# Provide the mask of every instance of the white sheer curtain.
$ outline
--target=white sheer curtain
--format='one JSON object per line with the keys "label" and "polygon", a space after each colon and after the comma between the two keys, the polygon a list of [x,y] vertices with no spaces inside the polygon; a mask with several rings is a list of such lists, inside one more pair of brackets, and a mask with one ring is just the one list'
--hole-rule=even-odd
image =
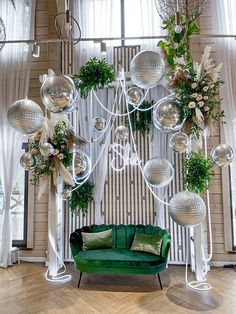
{"label": "white sheer curtain", "polygon": [[[9,107],[15,100],[25,98],[28,90],[31,49],[27,44],[6,44],[0,53],[0,144],[0,176],[4,193],[2,230],[0,254],[0,267],[6,267],[11,264],[11,253],[12,237],[11,222],[10,203],[12,190],[15,182],[19,161],[22,142],[23,137],[12,129],[7,120],[7,111]],[[32,33],[35,8],[35,1],[16,0],[16,12],[9,0],[2,0],[0,3],[0,13],[6,27],[6,34],[7,40],[16,39],[27,39],[31,38]]]}

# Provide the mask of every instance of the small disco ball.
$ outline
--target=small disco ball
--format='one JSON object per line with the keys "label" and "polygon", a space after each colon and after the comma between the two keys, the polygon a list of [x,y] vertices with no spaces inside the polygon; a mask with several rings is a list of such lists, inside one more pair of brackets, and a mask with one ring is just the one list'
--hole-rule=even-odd
{"label": "small disco ball", "polygon": [[147,89],[152,88],[158,85],[158,83],[162,78],[164,74],[165,68],[163,59],[159,53],[151,51],[144,50],[135,55],[130,64],[130,76],[133,83],[137,86],[141,88]]}
{"label": "small disco ball", "polygon": [[115,133],[114,133],[117,140],[125,140],[127,139],[129,134],[128,129],[123,125],[118,126],[115,130]]}
{"label": "small disco ball", "polygon": [[71,193],[72,195],[71,190],[67,189],[64,189],[61,194],[62,199],[66,201],[67,200],[70,198],[71,198]]}
{"label": "small disco ball", "polygon": [[184,227],[192,227],[196,226],[202,222],[205,216],[206,212],[206,206],[202,198],[197,194],[192,192],[187,191],[183,191],[174,195],[170,201],[169,209],[169,213],[172,219],[178,224]]}
{"label": "small disco ball", "polygon": [[67,76],[63,75],[50,75],[44,82],[41,87],[40,94],[43,103],[48,110],[54,113],[67,112],[69,113],[75,109],[77,105],[77,101],[78,93],[76,89],[75,85],[72,79]]}
{"label": "small disco ball", "polygon": [[177,131],[182,128],[184,121],[180,121],[180,113],[177,106],[174,104],[175,98],[175,94],[171,94],[166,97],[160,100],[155,107],[153,111],[153,122],[155,127],[162,132]]}
{"label": "small disco ball", "polygon": [[182,132],[178,132],[171,135],[169,142],[169,145],[173,151],[177,152],[178,153],[185,153],[189,146],[189,140],[188,135]]}
{"label": "small disco ball", "polygon": [[32,170],[36,167],[37,163],[37,159],[32,154],[28,152],[27,152],[23,154],[20,159],[20,165],[26,170]]}
{"label": "small disco ball", "polygon": [[213,162],[217,165],[221,167],[225,167],[230,165],[229,164],[233,161],[234,155],[233,149],[228,145],[226,144],[220,144],[220,145],[213,147],[211,151],[211,157]]}
{"label": "small disco ball", "polygon": [[92,121],[93,127],[95,131],[99,132],[103,132],[106,128],[107,124],[106,120],[102,117],[95,117]]}
{"label": "small disco ball", "polygon": [[54,153],[54,149],[52,145],[53,144],[47,143],[42,143],[44,144],[40,145],[39,149],[41,154],[46,157],[52,155]]}
{"label": "small disco ball", "polygon": [[160,188],[165,186],[169,184],[173,178],[174,174],[174,170],[173,167],[169,161],[165,159],[161,158],[154,158],[152,159],[147,161],[143,169],[144,178],[145,178],[148,183],[152,186]]}
{"label": "small disco ball", "polygon": [[127,102],[135,107],[137,107],[142,103],[143,97],[143,93],[141,89],[137,87],[132,87],[127,90],[126,98]]}
{"label": "small disco ball", "polygon": [[41,127],[44,119],[44,115],[42,110],[39,106],[38,104],[31,100],[27,99],[22,99],[14,102],[9,108],[7,114],[8,121],[11,126],[16,130],[21,133],[28,135],[32,134],[38,131]]}
{"label": "small disco ball", "polygon": [[73,175],[75,176],[77,180],[81,180],[85,178],[90,174],[91,168],[91,162],[90,158],[86,153],[79,149],[75,149],[73,153]]}

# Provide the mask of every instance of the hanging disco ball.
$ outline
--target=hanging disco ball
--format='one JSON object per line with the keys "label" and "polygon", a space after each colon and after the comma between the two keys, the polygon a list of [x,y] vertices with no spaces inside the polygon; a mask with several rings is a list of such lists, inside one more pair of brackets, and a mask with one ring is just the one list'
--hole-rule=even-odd
{"label": "hanging disco ball", "polygon": [[20,165],[26,170],[32,170],[36,167],[37,163],[37,159],[32,154],[28,152],[27,152],[23,154],[20,159]]}
{"label": "hanging disco ball", "polygon": [[171,135],[169,142],[169,145],[173,151],[177,152],[178,153],[185,153],[189,146],[189,139],[188,135],[182,132],[178,132]]}
{"label": "hanging disco ball", "polygon": [[171,94],[157,102],[157,104],[154,109],[153,112],[153,122],[155,127],[162,132],[178,131],[182,128],[184,121],[181,121],[180,117],[180,113],[178,108],[175,104],[175,94]]}
{"label": "hanging disco ball", "polygon": [[127,102],[135,107],[137,107],[142,103],[143,97],[143,93],[141,89],[137,87],[132,87],[127,90],[126,98]]}
{"label": "hanging disco ball", "polygon": [[145,178],[148,183],[152,186],[160,188],[165,186],[169,184],[173,178],[174,174],[174,170],[173,167],[169,161],[165,159],[161,158],[154,158],[152,159],[147,161],[143,169],[144,178]]}
{"label": "hanging disco ball", "polygon": [[66,201],[67,200],[71,198],[71,193],[72,195],[71,190],[67,189],[64,189],[61,194],[62,199]]}
{"label": "hanging disco ball", "polygon": [[142,51],[135,55],[130,64],[130,75],[132,82],[136,85],[141,88],[147,89],[152,88],[158,85],[158,83],[162,78],[164,74],[165,68],[163,59],[159,53],[152,51],[148,51],[144,50],[146,51]]}
{"label": "hanging disco ball", "polygon": [[46,157],[47,157],[53,154],[54,153],[54,149],[52,144],[48,143],[42,143],[44,144],[40,145],[39,149],[41,154]]}
{"label": "hanging disco ball", "polygon": [[77,105],[77,101],[78,93],[76,89],[75,85],[72,79],[67,76],[63,75],[50,75],[44,82],[41,87],[40,94],[42,101],[47,109],[52,112],[55,113],[65,112],[69,113],[75,109]]}
{"label": "hanging disco ball", "polygon": [[95,131],[99,132],[103,132],[106,128],[107,123],[106,120],[102,117],[96,117],[92,120],[92,124]]}
{"label": "hanging disco ball", "polygon": [[213,147],[211,151],[211,157],[213,162],[217,165],[221,167],[225,167],[230,165],[229,164],[233,161],[234,155],[233,149],[228,145],[226,144],[220,144],[220,145]]}
{"label": "hanging disco ball", "polygon": [[21,99],[23,100],[18,100],[13,103],[9,108],[7,114],[8,121],[11,126],[16,130],[21,133],[28,135],[32,134],[38,131],[41,127],[44,119],[44,115],[42,110],[41,109],[38,104],[31,100],[27,99]]}
{"label": "hanging disco ball", "polygon": [[73,161],[72,165],[73,169],[73,176],[74,176],[76,180],[81,180],[85,178],[90,174],[91,168],[91,162],[90,158],[86,153],[79,149],[74,149],[73,156]]}
{"label": "hanging disco ball", "polygon": [[169,213],[172,219],[178,224],[184,227],[193,227],[199,225],[204,219],[206,212],[206,208],[205,204],[203,200],[198,194],[191,192],[187,191],[183,191],[178,193],[174,195],[170,201],[169,209]]}
{"label": "hanging disco ball", "polygon": [[117,140],[126,140],[128,137],[129,133],[127,127],[123,126],[125,125],[121,125],[119,126],[115,129],[115,133],[114,133]]}

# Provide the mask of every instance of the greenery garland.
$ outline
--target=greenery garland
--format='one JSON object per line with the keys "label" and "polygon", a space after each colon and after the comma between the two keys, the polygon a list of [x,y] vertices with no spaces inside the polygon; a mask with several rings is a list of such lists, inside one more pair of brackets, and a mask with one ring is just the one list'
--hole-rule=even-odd
{"label": "greenery garland", "polygon": [[72,213],[75,213],[81,210],[83,214],[84,217],[87,212],[88,206],[91,201],[93,200],[94,184],[88,181],[87,181],[73,191],[71,195],[71,197],[69,201],[69,207]]}
{"label": "greenery garland", "polygon": [[99,60],[95,57],[86,62],[83,66],[81,66],[79,74],[73,74],[72,77],[73,80],[77,89],[79,90],[81,98],[86,99],[90,90],[94,89],[95,90],[99,87],[103,87],[108,84],[115,80],[116,74],[114,66],[107,63],[105,59]]}
{"label": "greenery garland", "polygon": [[211,177],[214,176],[213,165],[213,164],[210,157],[206,159],[204,155],[202,153],[198,152],[192,152],[192,153],[188,155],[184,161],[184,169],[183,167],[184,180],[185,188],[190,191],[192,192],[199,193],[203,192],[210,187]]}
{"label": "greenery garland", "polygon": [[[132,112],[131,111],[133,110],[133,106],[129,106],[130,116],[130,120],[133,132],[134,131],[140,131],[144,136],[146,132],[149,132],[149,128],[151,123],[152,123],[152,114],[151,110],[143,111],[136,110]],[[154,101],[152,100],[150,101],[143,101],[141,105],[138,107],[141,109],[147,109],[152,107],[154,103]]]}

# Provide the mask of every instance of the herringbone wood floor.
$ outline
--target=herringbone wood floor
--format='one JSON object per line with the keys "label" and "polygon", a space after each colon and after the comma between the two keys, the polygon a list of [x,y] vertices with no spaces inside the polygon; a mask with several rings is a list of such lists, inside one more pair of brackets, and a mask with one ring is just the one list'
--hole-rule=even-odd
{"label": "herringbone wood floor", "polygon": [[236,313],[236,274],[233,270],[227,269],[213,269],[208,275],[208,279],[214,287],[210,292],[196,292],[184,286],[184,266],[171,266],[161,274],[164,290],[160,290],[157,278],[151,275],[125,275],[103,274],[84,274],[82,280],[80,289],[77,288],[77,279],[78,275],[73,266],[67,267],[73,276],[73,282],[59,285],[46,282],[44,277],[45,267],[41,264],[35,264],[25,263],[5,269],[0,269],[0,314],[37,313],[63,314],[122,313],[158,313],[162,314],[169,313],[214,313],[225,314]]}

